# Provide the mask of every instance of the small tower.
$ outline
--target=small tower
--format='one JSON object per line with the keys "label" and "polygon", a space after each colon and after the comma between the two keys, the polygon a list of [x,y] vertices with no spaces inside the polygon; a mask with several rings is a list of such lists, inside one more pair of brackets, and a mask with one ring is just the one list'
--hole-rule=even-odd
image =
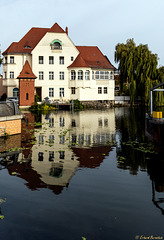
{"label": "small tower", "polygon": [[21,107],[26,106],[24,107],[31,106],[33,103],[34,105],[34,101],[35,93],[34,95],[35,87],[35,79],[37,78],[32,71],[32,70],[28,61],[26,59],[26,61],[20,74],[17,78],[18,80],[19,78],[19,106]]}

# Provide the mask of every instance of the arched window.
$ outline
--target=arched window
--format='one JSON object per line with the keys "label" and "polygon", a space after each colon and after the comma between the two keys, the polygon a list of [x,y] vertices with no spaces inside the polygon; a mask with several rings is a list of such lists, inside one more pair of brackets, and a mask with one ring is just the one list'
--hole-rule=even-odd
{"label": "arched window", "polygon": [[19,97],[19,89],[18,88],[14,88],[13,91],[13,97]]}
{"label": "arched window", "polygon": [[71,70],[71,80],[75,80],[76,78],[76,74],[75,70]]}
{"label": "arched window", "polygon": [[90,72],[91,71],[87,70],[85,72],[85,80],[90,80]]}
{"label": "arched window", "polygon": [[26,100],[30,99],[29,98],[29,94],[27,92],[26,94]]}
{"label": "arched window", "polygon": [[50,45],[52,50],[57,49],[62,49],[62,42],[59,40],[57,39],[53,41]]}
{"label": "arched window", "polygon": [[78,80],[83,80],[83,72],[84,71],[80,70],[78,72]]}

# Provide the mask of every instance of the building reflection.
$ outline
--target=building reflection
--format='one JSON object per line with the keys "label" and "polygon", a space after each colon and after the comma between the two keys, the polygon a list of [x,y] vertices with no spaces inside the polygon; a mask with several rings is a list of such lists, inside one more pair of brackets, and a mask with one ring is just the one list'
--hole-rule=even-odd
{"label": "building reflection", "polygon": [[[25,180],[26,181],[25,185],[32,190],[36,190],[40,188],[47,188],[52,190],[56,194],[60,194],[64,188],[68,188],[70,180],[79,168],[92,168],[99,167],[112,148],[112,146],[115,142],[115,117],[114,108],[107,111],[89,111],[79,112],[72,114],[66,111],[53,112],[45,114],[35,116],[29,112],[24,113],[25,115],[25,119],[22,123],[22,132],[19,145],[22,149],[21,151],[16,154],[12,153],[12,156],[8,156],[7,162],[5,158],[2,165],[8,169],[9,174],[16,173],[16,176]],[[40,126],[36,122],[36,119],[42,120]]]}
{"label": "building reflection", "polygon": [[[41,180],[48,186],[55,186],[68,187],[70,181],[72,177],[76,172],[79,167],[87,167],[92,168],[100,166],[100,165],[105,157],[111,150],[111,145],[115,140],[115,121],[114,110],[108,111],[110,112],[89,111],[74,113],[73,115],[69,112],[63,111],[51,113],[42,116],[42,127],[35,133],[36,143],[32,149],[32,168],[41,176]],[[92,122],[88,121],[88,115],[92,120]],[[101,118],[101,124],[99,123]]]}

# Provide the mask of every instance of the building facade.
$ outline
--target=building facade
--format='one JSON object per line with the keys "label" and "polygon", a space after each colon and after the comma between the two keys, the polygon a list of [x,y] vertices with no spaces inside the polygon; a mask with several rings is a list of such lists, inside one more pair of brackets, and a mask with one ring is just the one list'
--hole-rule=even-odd
{"label": "building facade", "polygon": [[107,57],[102,54],[98,47],[90,46],[75,46],[68,35],[68,27],[65,31],[56,23],[50,28],[33,28],[18,42],[13,42],[3,53],[4,58],[3,63],[3,84],[7,89],[7,97],[19,96],[19,80],[17,79],[27,59],[36,78],[35,83],[35,93],[39,96],[39,100],[43,101],[45,97],[49,97],[53,101],[60,100],[65,101],[75,99],[82,101],[114,101],[114,90],[115,86],[114,81],[114,67],[107,58]]}

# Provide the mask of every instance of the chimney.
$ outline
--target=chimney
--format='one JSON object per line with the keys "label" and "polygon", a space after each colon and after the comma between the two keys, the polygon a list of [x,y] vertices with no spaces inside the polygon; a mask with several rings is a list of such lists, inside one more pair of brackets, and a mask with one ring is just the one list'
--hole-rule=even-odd
{"label": "chimney", "polygon": [[68,27],[66,27],[65,31],[68,36]]}

